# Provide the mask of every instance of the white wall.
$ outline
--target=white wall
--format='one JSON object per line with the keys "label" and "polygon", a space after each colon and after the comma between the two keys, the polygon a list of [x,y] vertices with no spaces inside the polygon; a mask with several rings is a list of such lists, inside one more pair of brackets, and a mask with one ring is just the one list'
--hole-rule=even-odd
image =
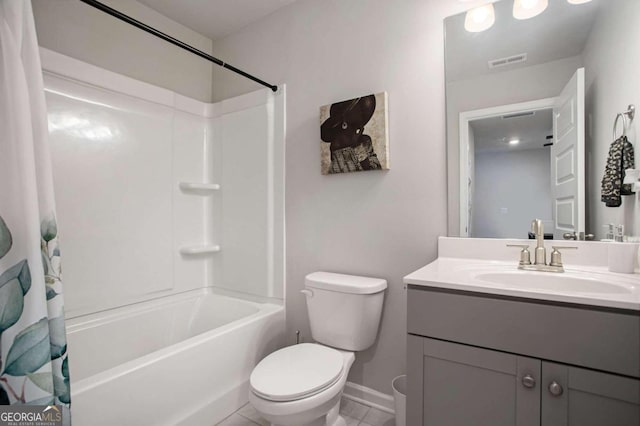
{"label": "white wall", "polygon": [[[391,379],[405,370],[406,299],[401,277],[435,259],[437,252],[437,236],[446,234],[446,177],[443,48],[443,18],[463,10],[464,5],[448,0],[406,0],[399,2],[380,0],[299,0],[264,19],[214,44],[214,52],[240,68],[250,69],[268,81],[287,84],[286,168],[287,268],[286,298],[289,342],[293,342],[295,329],[300,329],[304,340],[311,340],[304,298],[300,293],[306,273],[324,270],[386,278],[389,282],[379,339],[372,348],[357,355],[349,380],[389,393]],[[389,97],[391,170],[324,176],[320,172],[319,107],[339,100],[387,90]],[[214,99],[222,99],[252,90],[255,85],[224,70],[214,70]]]}
{"label": "white wall", "polygon": [[[627,235],[640,235],[640,204],[639,195],[623,197],[623,205],[618,208],[608,208],[600,200],[601,181],[609,148],[613,138],[612,127],[616,114],[625,110],[630,103],[640,107],[640,52],[636,41],[640,39],[640,3],[636,0],[608,0],[606,8],[601,8],[601,14],[592,31],[583,55],[585,62],[587,86],[586,96],[587,122],[587,190],[588,232],[594,233],[598,239],[604,238],[606,230],[602,227],[608,223],[625,224]],[[636,167],[640,166],[640,157],[638,141],[638,124],[640,113],[628,130],[628,136],[636,149]]]}
{"label": "white wall", "polygon": [[[106,69],[171,90],[186,96],[203,101],[211,101],[211,74],[213,65],[209,62],[125,23],[77,0],[32,0],[38,40],[41,46]],[[213,41],[175,22],[134,0],[102,0],[108,5],[189,44],[210,54]]]}
{"label": "white wall", "polygon": [[[550,149],[521,150],[510,152],[493,152],[475,153],[475,183],[473,223],[473,238],[527,238],[532,218],[551,219],[552,209],[550,189]],[[553,230],[545,229],[547,233]]]}
{"label": "white wall", "polygon": [[447,84],[447,133],[448,189],[448,208],[449,214],[448,235],[452,236],[459,235],[459,116],[461,112],[552,97],[558,96],[577,69],[583,66],[581,57],[572,57],[539,65],[491,74],[481,76],[475,79],[454,81]]}

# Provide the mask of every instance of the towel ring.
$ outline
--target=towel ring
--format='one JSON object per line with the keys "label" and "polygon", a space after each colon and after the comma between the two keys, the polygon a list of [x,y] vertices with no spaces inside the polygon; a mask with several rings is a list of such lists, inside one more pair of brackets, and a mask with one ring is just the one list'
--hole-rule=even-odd
{"label": "towel ring", "polygon": [[627,127],[627,117],[630,124],[635,116],[635,105],[631,104],[625,112],[619,113],[616,116],[613,127],[613,141],[617,140],[616,133],[619,118],[622,118],[623,131],[622,132],[622,137],[626,137]]}
{"label": "towel ring", "polygon": [[613,140],[615,141],[618,139],[616,135],[618,124],[619,119],[622,118],[622,124],[623,128],[621,137],[626,137],[626,129],[627,127],[625,114],[623,113],[618,113],[614,122],[613,129]]}

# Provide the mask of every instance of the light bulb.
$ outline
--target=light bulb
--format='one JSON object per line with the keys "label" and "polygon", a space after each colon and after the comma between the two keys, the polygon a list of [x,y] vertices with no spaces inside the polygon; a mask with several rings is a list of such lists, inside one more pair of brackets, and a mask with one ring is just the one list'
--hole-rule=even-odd
{"label": "light bulb", "polygon": [[468,11],[465,18],[465,29],[469,32],[481,32],[490,28],[495,22],[495,10],[493,4],[490,3],[485,5],[477,7]]}
{"label": "light bulb", "polygon": [[587,3],[593,0],[569,0],[567,1],[571,4],[577,5]]}
{"label": "light bulb", "polygon": [[509,139],[509,144],[512,145],[516,145],[520,143],[520,140],[518,139],[511,139],[510,141]]}
{"label": "light bulb", "polygon": [[529,19],[538,15],[544,11],[548,6],[548,0],[514,0],[513,13],[514,18],[521,20]]}

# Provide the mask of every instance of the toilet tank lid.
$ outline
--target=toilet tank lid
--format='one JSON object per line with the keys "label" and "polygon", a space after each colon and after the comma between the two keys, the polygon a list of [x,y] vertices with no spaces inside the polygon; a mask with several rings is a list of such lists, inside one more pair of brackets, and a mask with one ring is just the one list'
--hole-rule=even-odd
{"label": "toilet tank lid", "polygon": [[326,272],[314,272],[307,275],[305,279],[306,287],[321,289],[343,293],[358,294],[371,294],[381,292],[387,288],[387,281],[382,279]]}

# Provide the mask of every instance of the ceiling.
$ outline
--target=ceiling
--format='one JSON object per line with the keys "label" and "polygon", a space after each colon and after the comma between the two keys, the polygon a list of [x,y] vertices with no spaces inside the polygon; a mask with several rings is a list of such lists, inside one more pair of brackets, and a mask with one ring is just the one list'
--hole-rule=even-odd
{"label": "ceiling", "polygon": [[[552,134],[553,123],[552,122],[552,109],[534,111],[533,115],[505,119],[500,116],[476,120],[469,123],[474,132],[475,148],[475,153],[512,151],[521,150],[540,149],[545,148],[544,144],[552,141],[546,139],[547,136]],[[516,145],[509,145],[508,141],[512,139],[519,139],[520,143]]]}
{"label": "ceiling", "polygon": [[165,16],[213,40],[219,39],[263,18],[296,0],[168,0],[138,0],[144,4]]}
{"label": "ceiling", "polygon": [[[445,19],[446,47],[446,78],[448,82],[471,78],[480,75],[544,63],[582,54],[601,3],[608,0],[596,0],[580,5],[573,5],[564,0],[549,0],[549,6],[543,13],[531,19],[520,21],[512,16],[513,0],[502,0],[494,3],[496,19],[494,25],[488,30],[478,33],[467,32],[464,28],[465,12]],[[527,52],[528,58],[526,62],[489,70],[488,60],[508,57]]]}

